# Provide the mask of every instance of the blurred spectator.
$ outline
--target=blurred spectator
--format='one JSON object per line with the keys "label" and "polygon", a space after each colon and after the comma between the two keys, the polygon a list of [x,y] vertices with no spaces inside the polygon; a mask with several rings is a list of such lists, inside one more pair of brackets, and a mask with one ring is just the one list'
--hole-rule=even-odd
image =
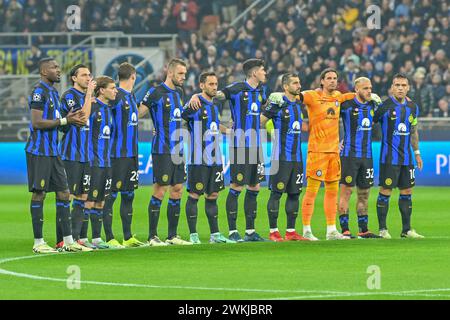
{"label": "blurred spectator", "polygon": [[35,71],[38,67],[38,63],[43,57],[41,50],[35,45],[32,45],[31,48],[31,56],[27,59],[26,64],[27,67],[30,72],[31,72]]}
{"label": "blurred spectator", "polygon": [[416,72],[413,77],[413,81],[410,86],[410,91],[408,95],[410,97],[418,104],[419,108],[419,114],[422,116],[431,116],[432,107],[435,105],[435,100],[432,89],[431,85],[425,83],[425,75],[420,72]]}
{"label": "blurred spectator", "polygon": [[198,25],[197,16],[199,9],[197,2],[194,0],[179,0],[173,8],[173,15],[177,20],[177,27],[179,31],[181,39],[187,39],[190,33],[198,29]]}

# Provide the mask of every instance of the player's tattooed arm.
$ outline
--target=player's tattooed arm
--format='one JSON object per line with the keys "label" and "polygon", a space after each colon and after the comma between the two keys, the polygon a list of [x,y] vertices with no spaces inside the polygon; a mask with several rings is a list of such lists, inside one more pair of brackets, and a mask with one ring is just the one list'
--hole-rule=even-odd
{"label": "player's tattooed arm", "polygon": [[417,125],[412,125],[411,128],[411,145],[415,154],[415,158],[417,163],[417,168],[418,166],[419,170],[422,170],[423,166],[423,161],[420,154],[419,147],[419,136],[418,132]]}
{"label": "player's tattooed arm", "polygon": [[146,106],[142,103],[141,103],[138,109],[138,118],[142,118],[146,116],[149,111],[148,107]]}

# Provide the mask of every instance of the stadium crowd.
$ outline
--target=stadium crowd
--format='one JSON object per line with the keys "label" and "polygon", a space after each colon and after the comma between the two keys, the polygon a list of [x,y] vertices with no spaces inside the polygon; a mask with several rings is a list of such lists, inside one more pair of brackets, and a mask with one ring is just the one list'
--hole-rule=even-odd
{"label": "stadium crowd", "polygon": [[[449,34],[450,7],[447,0],[386,0],[378,1],[348,0],[339,2],[339,7],[334,0],[280,0],[261,16],[256,9],[233,27],[229,23],[253,1],[233,0],[155,0],[139,1],[99,0],[87,1],[79,0],[79,4],[82,9],[82,31],[123,31],[127,33],[179,33],[178,56],[189,60],[190,68],[185,90],[188,95],[197,90],[195,83],[198,76],[203,70],[214,69],[219,76],[219,88],[242,78],[242,62],[252,56],[266,60],[269,73],[268,89],[279,90],[280,84],[279,76],[287,71],[301,74],[303,89],[318,87],[320,71],[327,67],[333,67],[341,72],[339,88],[343,93],[352,90],[354,78],[365,76],[372,80],[374,91],[383,96],[387,95],[394,73],[405,72],[411,80],[410,97],[419,103],[421,116],[448,117],[450,100],[450,61],[448,55],[450,51]],[[2,0],[0,4],[0,31],[5,32],[20,32],[67,31],[64,15],[55,15],[74,3],[67,0]],[[372,4],[378,5],[381,10],[380,28],[368,29],[366,21],[374,14],[365,10]],[[203,18],[211,15],[219,17],[217,26],[212,30],[204,28]]]}

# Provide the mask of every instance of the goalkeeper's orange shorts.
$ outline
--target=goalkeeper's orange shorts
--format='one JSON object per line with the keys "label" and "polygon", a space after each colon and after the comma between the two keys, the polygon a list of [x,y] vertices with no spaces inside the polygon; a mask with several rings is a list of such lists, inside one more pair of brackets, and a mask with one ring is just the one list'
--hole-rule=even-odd
{"label": "goalkeeper's orange shorts", "polygon": [[307,178],[311,178],[322,181],[329,182],[337,181],[341,179],[341,166],[340,155],[337,153],[324,153],[308,152],[307,160],[306,165],[306,174]]}

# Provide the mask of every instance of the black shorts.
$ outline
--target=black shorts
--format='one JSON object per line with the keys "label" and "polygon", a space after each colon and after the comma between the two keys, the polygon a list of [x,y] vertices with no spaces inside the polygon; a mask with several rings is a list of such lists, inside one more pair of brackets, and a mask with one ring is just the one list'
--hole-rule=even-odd
{"label": "black shorts", "polygon": [[112,170],[112,192],[127,191],[132,191],[138,188],[138,181],[139,177],[138,166],[138,160],[136,156],[132,158],[111,158]]}
{"label": "black shorts", "polygon": [[171,154],[152,154],[153,166],[153,183],[156,183],[162,186],[182,184],[186,181],[186,168],[185,163],[178,164],[174,164],[171,158]]}
{"label": "black shorts", "polygon": [[59,156],[37,156],[26,152],[26,155],[29,192],[41,191],[50,192],[60,192],[68,190],[68,185],[66,173],[63,162]]}
{"label": "black shorts", "polygon": [[272,161],[269,182],[269,189],[276,192],[292,194],[297,194],[301,193],[302,189],[304,175],[303,172],[303,162],[276,161]]}
{"label": "black shorts", "polygon": [[187,186],[188,192],[192,192],[201,195],[205,193],[209,195],[213,193],[219,192],[224,189],[224,174],[222,165],[209,166],[203,165],[188,165]]}
{"label": "black shorts", "polygon": [[348,157],[341,157],[341,179],[340,183],[347,186],[352,187],[356,186],[361,189],[367,189],[373,186],[374,180],[374,176],[373,159],[358,158]]}
{"label": "black shorts", "polygon": [[406,189],[412,188],[415,184],[415,169],[413,165],[410,166],[385,164],[380,164],[379,185],[386,189],[393,189],[397,187],[401,190]]}
{"label": "black shorts", "polygon": [[91,167],[91,175],[89,192],[88,197],[88,201],[100,202],[105,200],[106,197],[110,195],[112,181],[111,174],[111,168]]}
{"label": "black shorts", "polygon": [[85,194],[88,194],[89,190],[90,180],[90,166],[89,162],[83,163],[76,161],[63,161],[67,176],[68,183],[69,187],[70,194],[77,196]]}
{"label": "black shorts", "polygon": [[232,183],[242,186],[247,185],[256,185],[265,180],[264,163],[260,148],[258,149],[249,150],[248,148],[230,148],[230,178]]}

